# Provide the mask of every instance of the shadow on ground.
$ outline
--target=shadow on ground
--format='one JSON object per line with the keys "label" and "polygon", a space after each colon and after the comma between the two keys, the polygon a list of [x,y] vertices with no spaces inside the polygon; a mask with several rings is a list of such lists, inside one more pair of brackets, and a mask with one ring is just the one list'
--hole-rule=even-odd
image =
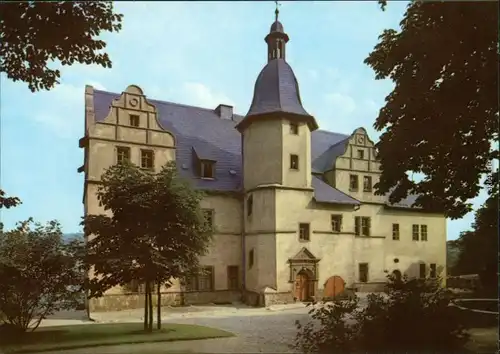
{"label": "shadow on ground", "polygon": [[54,315],[47,316],[47,319],[62,320],[75,320],[90,321],[88,318],[87,313],[85,310],[81,311],[71,310],[66,310],[62,311],[59,311],[53,314]]}

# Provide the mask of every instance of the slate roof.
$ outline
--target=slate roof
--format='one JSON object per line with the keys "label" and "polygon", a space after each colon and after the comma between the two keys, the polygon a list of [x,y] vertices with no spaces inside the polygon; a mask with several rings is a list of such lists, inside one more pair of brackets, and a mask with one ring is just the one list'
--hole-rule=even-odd
{"label": "slate roof", "polygon": [[256,80],[253,99],[249,110],[246,116],[250,116],[275,112],[281,112],[292,113],[300,115],[309,116],[308,112],[304,109],[301,102],[297,80],[290,65],[283,59],[275,59],[268,62],[266,66],[261,71]]}
{"label": "slate roof", "polygon": [[359,205],[362,203],[355,199],[333,187],[323,181],[317,176],[313,176],[311,183],[314,190],[314,199],[318,202],[328,203],[343,204]]}
{"label": "slate roof", "polygon": [[[162,128],[174,134],[177,143],[176,152],[176,161],[180,175],[192,181],[194,187],[206,190],[241,192],[242,184],[241,135],[235,128],[236,124],[241,121],[244,117],[235,113],[232,120],[220,118],[215,110],[156,100],[147,100],[157,108],[159,122]],[[313,172],[320,173],[331,166],[326,162],[334,160],[341,150],[340,146],[348,139],[348,135],[320,130],[311,132],[311,152]],[[313,175],[312,184],[315,190],[314,197],[317,201],[322,202],[349,204],[360,204],[357,200],[343,193],[327,184],[317,177]],[[109,113],[112,100],[120,98],[119,94],[94,89],[94,111],[96,122],[103,121]],[[201,159],[215,160],[215,180],[207,180],[196,178],[193,169],[193,160],[197,157]],[[401,201],[397,206],[404,205],[405,201]]]}
{"label": "slate roof", "polygon": [[277,20],[271,25],[270,30],[270,32],[279,32],[284,33],[284,28],[281,22]]}

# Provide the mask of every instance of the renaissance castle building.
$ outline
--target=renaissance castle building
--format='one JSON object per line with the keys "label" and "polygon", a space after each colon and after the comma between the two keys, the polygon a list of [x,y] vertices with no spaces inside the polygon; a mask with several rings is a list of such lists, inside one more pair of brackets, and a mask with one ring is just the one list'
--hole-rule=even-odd
{"label": "renaissance castle building", "polygon": [[[267,63],[256,78],[252,103],[244,116],[236,114],[231,106],[222,104],[210,109],[147,98],[142,89],[131,84],[121,93],[104,92],[87,86],[85,90],[85,135],[79,142],[85,152],[84,164],[78,171],[85,174],[83,201],[86,215],[105,213],[98,203],[96,192],[102,173],[113,164],[128,159],[144,168],[158,170],[168,161],[175,160],[180,175],[192,181],[194,186],[207,192],[201,205],[216,231],[209,253],[200,260],[207,273],[189,280],[184,287],[178,282],[164,292],[162,303],[169,304],[225,303],[242,300],[253,305],[265,305],[330,297],[348,287],[361,291],[375,291],[383,286],[388,271],[413,277],[443,276],[446,268],[446,221],[444,215],[428,213],[412,206],[415,197],[409,197],[396,205],[388,203],[388,196],[375,196],[373,188],[380,175],[374,144],[362,127],[348,134],[320,130],[317,121],[302,104],[298,81],[286,59],[289,38],[277,16],[266,37]],[[112,310],[142,307],[144,300],[137,285],[112,289],[102,298],[89,300],[90,311]]]}

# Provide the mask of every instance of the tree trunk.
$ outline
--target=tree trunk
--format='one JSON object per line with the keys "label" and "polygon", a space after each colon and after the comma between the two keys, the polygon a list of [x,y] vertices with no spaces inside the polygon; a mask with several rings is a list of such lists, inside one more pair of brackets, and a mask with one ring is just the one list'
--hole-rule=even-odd
{"label": "tree trunk", "polygon": [[152,332],[153,330],[153,309],[152,296],[152,292],[151,285],[154,283],[149,282],[149,287],[148,291],[149,303],[148,302],[149,307],[148,311],[149,317],[149,332]]}
{"label": "tree trunk", "polygon": [[161,328],[161,286],[159,280],[157,283],[157,329],[160,330]]}
{"label": "tree trunk", "polygon": [[148,317],[149,319],[148,312],[149,307],[148,303],[149,297],[148,299],[148,294],[147,290],[148,286],[146,282],[145,286],[144,295],[144,331],[147,331],[148,329]]}

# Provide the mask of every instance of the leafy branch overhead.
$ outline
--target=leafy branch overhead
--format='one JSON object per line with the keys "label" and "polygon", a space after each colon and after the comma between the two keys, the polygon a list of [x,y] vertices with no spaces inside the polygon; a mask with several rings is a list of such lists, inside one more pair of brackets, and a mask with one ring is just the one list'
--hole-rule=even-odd
{"label": "leafy branch overhead", "polygon": [[[383,32],[378,43],[365,61],[375,72],[377,79],[391,79],[395,85],[394,89],[386,98],[386,104],[380,111],[374,127],[383,132],[377,147],[382,169],[381,181],[375,186],[378,193],[385,194],[392,190],[391,202],[398,202],[409,194],[419,195],[416,204],[431,210],[445,212],[450,218],[460,218],[472,209],[469,200],[478,195],[481,189],[480,182],[483,177],[493,175],[492,162],[499,157],[497,144],[491,143],[498,141],[498,6],[496,2],[449,2],[411,1],[402,21],[400,31],[389,29]],[[425,176],[420,182],[408,178],[408,173],[421,173]],[[496,180],[491,188],[496,188]]]}
{"label": "leafy branch overhead", "polygon": [[95,39],[103,32],[118,32],[121,28],[122,15],[113,13],[113,6],[111,1],[98,1],[72,2],[66,1],[44,2],[14,2],[6,1],[0,3],[0,61],[1,71],[6,73],[10,80],[27,82],[29,89],[33,92],[43,89],[49,90],[59,83],[60,73],[59,69],[52,69],[47,65],[54,61],[63,65],[71,65],[75,63],[88,64],[96,64],[110,68],[111,61],[107,53],[101,51],[106,47],[106,43],[100,39]]}
{"label": "leafy branch overhead", "polygon": [[0,189],[0,210],[1,208],[5,208],[10,209],[8,208],[14,207],[20,204],[21,204],[21,202],[19,198],[15,197],[7,197],[4,191]]}

